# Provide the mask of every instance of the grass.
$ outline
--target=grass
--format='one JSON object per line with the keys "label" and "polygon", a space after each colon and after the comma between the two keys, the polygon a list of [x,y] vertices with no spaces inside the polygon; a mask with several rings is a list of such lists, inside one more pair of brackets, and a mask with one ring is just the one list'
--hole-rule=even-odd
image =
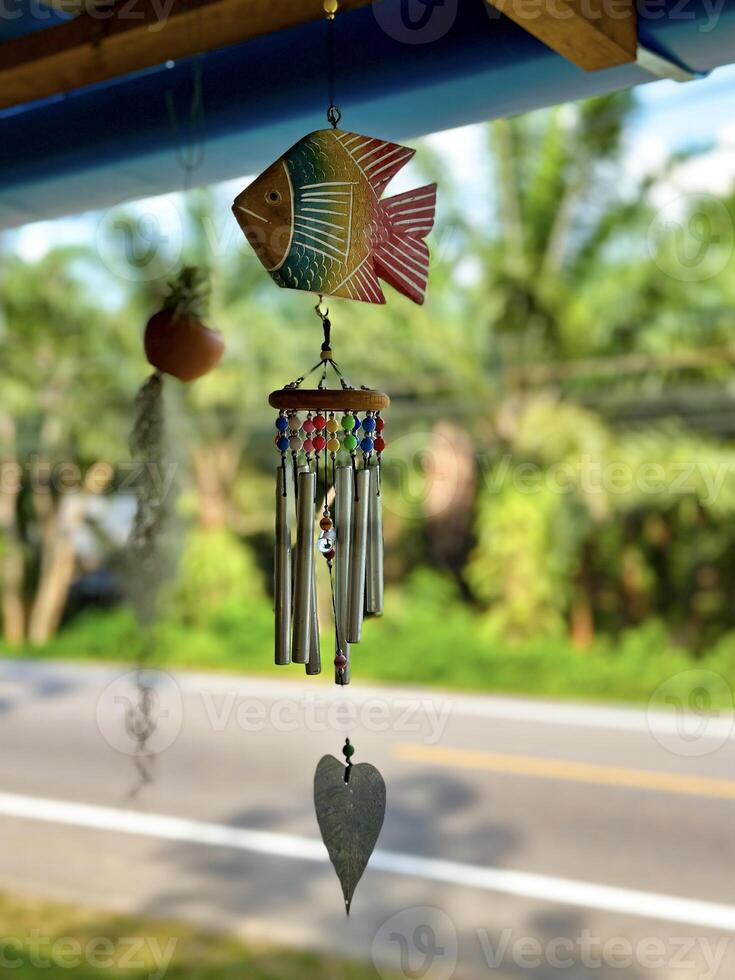
{"label": "grass", "polygon": [[[354,676],[363,680],[454,689],[614,702],[650,702],[688,705],[693,690],[696,694],[692,707],[732,708],[732,691],[735,687],[735,637],[726,637],[704,657],[697,658],[670,643],[663,626],[654,620],[613,640],[603,638],[585,652],[573,648],[566,639],[536,640],[513,646],[490,634],[481,615],[458,600],[438,577],[424,574],[386,596],[387,616],[366,622],[361,645],[353,650]],[[293,677],[298,668],[275,668],[272,664],[272,611],[267,600],[253,599],[231,604],[201,620],[162,622],[156,629],[156,666],[195,668]],[[18,652],[60,659],[133,662],[140,651],[141,637],[131,613],[123,609],[114,612],[81,616],[44,648]],[[323,634],[323,652],[330,651],[331,637]]]}
{"label": "grass", "polygon": [[115,915],[39,900],[0,895],[0,968],[18,980],[100,980],[104,977],[122,980],[215,980],[321,980],[374,980],[376,974],[373,968],[313,954],[246,945],[235,938],[203,932],[182,924]]}

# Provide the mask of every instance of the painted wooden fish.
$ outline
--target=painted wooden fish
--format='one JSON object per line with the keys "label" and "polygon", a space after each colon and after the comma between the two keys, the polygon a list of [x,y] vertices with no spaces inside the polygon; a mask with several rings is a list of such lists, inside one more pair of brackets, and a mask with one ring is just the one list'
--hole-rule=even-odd
{"label": "painted wooden fish", "polygon": [[241,227],[266,269],[279,286],[372,303],[386,303],[378,276],[418,304],[424,301],[429,269],[429,251],[424,239],[435,223],[436,183],[382,200],[383,189],[416,153],[410,148],[337,129],[321,129],[301,139],[236,198],[232,209]]}

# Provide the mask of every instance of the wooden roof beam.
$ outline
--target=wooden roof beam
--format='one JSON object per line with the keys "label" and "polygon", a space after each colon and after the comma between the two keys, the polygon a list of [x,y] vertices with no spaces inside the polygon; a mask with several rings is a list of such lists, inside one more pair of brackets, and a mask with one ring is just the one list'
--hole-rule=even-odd
{"label": "wooden roof beam", "polygon": [[487,0],[490,4],[556,52],[586,71],[596,71],[636,61],[637,37],[637,13],[634,0]]}
{"label": "wooden roof beam", "polygon": [[[242,42],[324,17],[323,0],[121,0],[113,5],[108,2],[99,7],[87,6],[87,11],[67,23],[40,31],[0,44],[0,109],[24,104],[179,59]],[[367,5],[371,0],[339,0],[342,11]]]}

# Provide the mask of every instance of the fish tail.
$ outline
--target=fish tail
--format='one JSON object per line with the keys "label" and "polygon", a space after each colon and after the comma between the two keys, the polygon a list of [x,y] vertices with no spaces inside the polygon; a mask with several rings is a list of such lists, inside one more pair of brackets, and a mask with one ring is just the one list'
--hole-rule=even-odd
{"label": "fish tail", "polygon": [[385,234],[375,251],[375,270],[380,277],[417,304],[423,304],[428,280],[429,262],[429,249],[424,240],[434,225],[437,185],[432,184],[394,196],[381,202],[382,215]]}

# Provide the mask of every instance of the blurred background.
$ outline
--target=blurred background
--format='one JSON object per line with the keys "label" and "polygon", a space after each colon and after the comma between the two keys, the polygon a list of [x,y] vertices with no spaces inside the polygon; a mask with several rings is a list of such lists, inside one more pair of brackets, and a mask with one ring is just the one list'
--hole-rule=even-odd
{"label": "blurred background", "polygon": [[[735,69],[725,67],[692,87],[668,82],[433,136],[417,143],[417,157],[392,185],[396,192],[435,179],[440,188],[429,295],[420,309],[391,290],[385,308],[330,302],[335,356],[352,381],[389,391],[383,493],[388,590],[385,617],[368,622],[352,680],[476,693],[731,709],[735,667],[735,339],[735,123],[732,116]],[[228,211],[242,180],[4,233],[0,269],[0,578],[5,664],[28,659],[135,663],[144,642],[125,598],[122,558],[141,484],[127,451],[136,392],[150,371],[142,351],[142,331],[181,263],[207,266],[213,283],[210,324],[223,332],[228,350],[219,369],[190,387],[166,387],[172,467],[162,477],[178,482],[179,565],[165,591],[155,646],[155,666],[272,675],[272,510],[277,457],[267,393],[295,378],[316,361],[322,333],[306,296],[274,288]],[[654,860],[671,797],[654,816],[634,797],[642,829],[629,848],[654,862],[634,883],[622,840],[607,852],[608,867],[595,867],[615,831],[605,821],[606,799],[561,795],[557,839],[530,856],[527,868],[662,891],[726,901],[724,852],[711,842],[729,840],[731,785],[709,756],[706,772],[666,752],[646,768],[685,767],[689,779],[708,775],[722,786],[680,791],[714,797],[709,845],[696,799],[669,842],[674,856],[698,842],[704,850],[681,885],[675,859]],[[534,833],[498,816],[498,787],[447,773],[415,782],[389,828],[387,848],[523,866],[519,841]],[[238,977],[246,953],[182,933],[173,976]],[[264,874],[270,889],[238,892],[235,872],[218,868],[227,885],[187,911],[200,923],[226,927],[225,898],[231,899],[234,919],[291,887]],[[248,977],[376,976],[372,969],[277,953],[248,961]],[[21,936],[39,916],[59,933],[94,935],[98,924],[26,899],[3,908],[7,930]],[[468,723],[454,742],[545,754],[551,744],[501,724],[495,742]],[[277,808],[235,809],[235,824],[293,830]],[[587,920],[539,915],[530,919],[533,936],[565,934]],[[574,830],[591,852],[580,865],[550,858]],[[16,790],[44,750],[36,732],[12,773]],[[536,799],[515,787],[524,824],[550,800],[544,783]],[[34,890],[102,903],[84,875],[73,887]],[[181,907],[145,903],[134,888],[125,909],[180,915]],[[388,917],[378,884],[365,896],[369,922]],[[435,902],[461,921],[469,906],[440,891]],[[654,975],[666,978],[720,976],[668,966]],[[595,764],[624,764],[604,739]],[[148,807],[169,813],[165,778]],[[559,754],[587,753],[567,730]],[[634,768],[646,755],[630,741],[622,747]],[[67,796],[87,799],[95,794],[67,781]],[[338,919],[320,922],[328,948]],[[465,968],[468,976],[487,976],[488,964]],[[308,812],[308,777],[297,806]],[[339,916],[336,884],[325,888]],[[431,829],[413,834],[419,814]],[[720,921],[703,911],[689,922]],[[616,828],[632,806],[624,797]],[[422,904],[403,892],[397,904]],[[21,865],[4,882],[23,880]],[[98,976],[88,964],[74,975]]]}
{"label": "blurred background", "polygon": [[[658,678],[681,666],[703,664],[735,677],[735,610],[730,595],[735,560],[732,331],[735,130],[726,113],[735,73],[725,68],[692,88],[665,83],[427,138],[395,189],[436,178],[441,189],[429,298],[423,309],[394,294],[383,310],[335,300],[332,311],[336,355],[352,379],[392,393],[385,471],[386,538],[391,614],[368,630],[363,671],[374,678],[569,696],[647,699]],[[209,267],[214,285],[210,322],[225,334],[228,355],[218,372],[189,388],[169,391],[184,543],[180,573],[167,601],[161,646],[176,663],[266,671],[271,659],[271,548],[274,454],[267,392],[293,379],[314,362],[320,327],[303,296],[274,289],[229,214],[229,203],[243,181],[8,233],[2,239],[2,506],[2,622],[6,650],[79,657],[134,658],[135,632],[117,569],[139,489],[126,450],[136,389],[147,375],[141,332],[181,262]],[[447,656],[449,638],[463,656]]]}

